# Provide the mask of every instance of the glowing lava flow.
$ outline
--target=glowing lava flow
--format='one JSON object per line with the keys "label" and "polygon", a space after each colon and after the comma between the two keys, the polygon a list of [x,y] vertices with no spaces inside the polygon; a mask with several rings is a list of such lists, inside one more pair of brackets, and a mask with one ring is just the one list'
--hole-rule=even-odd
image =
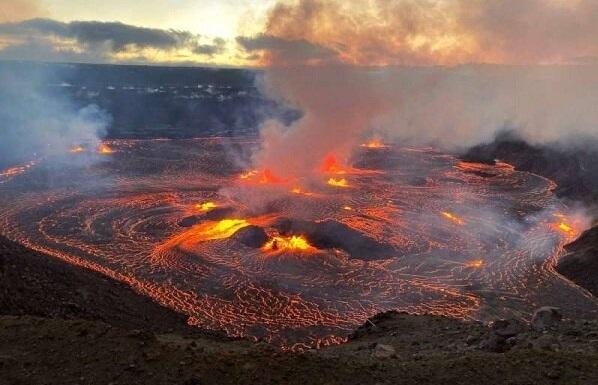
{"label": "glowing lava flow", "polygon": [[214,223],[212,222],[200,226],[195,230],[202,240],[211,240],[222,239],[227,238],[231,236],[237,231],[242,228],[250,225],[249,221],[242,219],[224,219]]}
{"label": "glowing lava flow", "polygon": [[294,194],[307,196],[311,196],[315,195],[315,193],[302,190],[300,187],[295,187],[289,191]]}
{"label": "glowing lava flow", "polygon": [[275,236],[262,247],[262,251],[292,251],[313,252],[318,250],[315,247],[311,246],[306,238],[302,236],[293,235],[289,237]]}
{"label": "glowing lava flow", "polygon": [[572,239],[579,235],[578,227],[583,227],[583,224],[577,223],[571,223],[574,222],[578,222],[575,220],[572,221],[563,214],[559,212],[553,214],[554,217],[558,218],[557,222],[552,224],[553,228],[566,235],[570,239]]}
{"label": "glowing lava flow", "polygon": [[474,268],[479,268],[483,267],[484,263],[484,261],[480,259],[477,259],[469,261],[465,264],[467,267]]}
{"label": "glowing lava flow", "polygon": [[[324,183],[303,185],[304,180],[289,179],[288,185],[261,185],[260,179],[271,183],[273,178],[255,170],[245,179],[232,171],[237,169],[233,159],[223,160],[224,144],[216,140],[110,141],[120,153],[88,168],[71,161],[59,168],[40,160],[33,171],[0,180],[0,233],[8,238],[75,264],[82,265],[124,282],[159,303],[187,316],[189,324],[230,335],[265,340],[281,348],[298,350],[342,342],[359,325],[374,314],[391,309],[481,320],[531,315],[538,303],[552,303],[567,314],[596,316],[598,302],[550,268],[563,254],[563,246],[586,227],[584,221],[554,197],[554,184],[547,179],[500,165],[461,164],[457,158],[429,149],[407,149],[391,146],[380,157],[370,151],[357,151],[356,168],[335,167],[336,160],[329,162],[328,173],[313,170],[321,181],[346,177],[351,188],[333,190]],[[221,220],[210,203],[226,202],[227,218]],[[227,138],[240,146],[254,146],[245,139]],[[313,189],[314,198],[303,197],[306,185]],[[10,176],[21,170],[0,172]],[[204,210],[214,210],[213,215],[203,215]],[[345,170],[350,177],[335,174]],[[52,181],[46,185],[39,175]]]}
{"label": "glowing lava flow", "polygon": [[566,233],[573,233],[574,231],[574,229],[570,226],[565,223],[562,222],[557,225],[558,229]]}
{"label": "glowing lava flow", "polygon": [[69,152],[74,153],[80,153],[85,152],[85,148],[84,147],[80,145],[77,145],[70,148]]}
{"label": "glowing lava flow", "polygon": [[251,179],[252,178],[258,174],[258,171],[256,170],[249,170],[239,175],[239,178],[243,180]]}
{"label": "glowing lava flow", "polygon": [[266,184],[282,184],[288,181],[279,177],[274,174],[271,170],[266,168],[263,171],[253,170],[248,171],[239,175],[239,179],[244,180],[251,183]]}
{"label": "glowing lava flow", "polygon": [[0,183],[4,183],[16,176],[24,173],[34,166],[36,163],[36,161],[31,161],[22,165],[10,167],[6,169],[0,171]]}
{"label": "glowing lava flow", "polygon": [[338,178],[340,179],[334,178],[329,178],[327,182],[327,184],[335,187],[342,187],[344,188],[349,187],[348,181],[344,178]]}
{"label": "glowing lava flow", "polygon": [[106,144],[102,143],[98,148],[98,153],[104,155],[113,154],[115,151],[110,147]]}
{"label": "glowing lava flow", "polygon": [[270,184],[283,183],[284,181],[280,178],[275,175],[274,174],[270,169],[264,169],[264,171],[263,171],[260,179],[259,182],[263,184]]}
{"label": "glowing lava flow", "polygon": [[207,212],[217,207],[217,206],[214,202],[208,201],[209,202],[200,203],[195,205],[195,208],[203,212]]}
{"label": "glowing lava flow", "polygon": [[345,174],[347,173],[347,169],[339,164],[335,155],[333,154],[328,154],[324,159],[322,163],[321,170],[321,171],[325,173],[338,174]]}
{"label": "glowing lava flow", "polygon": [[383,144],[381,140],[377,138],[373,138],[367,143],[360,145],[363,147],[365,147],[371,149],[376,149],[387,148],[388,146],[384,144]]}
{"label": "glowing lava flow", "polygon": [[464,220],[461,218],[451,213],[446,211],[442,211],[441,214],[443,217],[449,220],[454,223],[459,225],[463,225],[464,224]]}

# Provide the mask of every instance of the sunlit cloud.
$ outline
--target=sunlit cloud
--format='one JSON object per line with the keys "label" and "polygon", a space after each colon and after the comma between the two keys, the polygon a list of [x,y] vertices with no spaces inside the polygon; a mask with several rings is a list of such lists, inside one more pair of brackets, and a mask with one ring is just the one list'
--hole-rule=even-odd
{"label": "sunlit cloud", "polygon": [[222,39],[218,38],[209,39],[186,31],[156,29],[129,25],[117,22],[77,21],[65,23],[49,19],[32,19],[19,22],[0,24],[0,37],[4,43],[0,54],[1,58],[43,60],[61,59],[88,62],[124,62],[133,61],[146,62],[207,61],[224,52],[227,43]]}
{"label": "sunlit cloud", "polygon": [[[573,2],[549,0],[522,0],[514,1],[488,0],[374,0],[365,2],[349,2],[338,0],[298,0],[294,1],[280,1],[270,10],[261,35],[239,37],[238,42],[259,41],[266,35],[271,41],[303,42],[303,47],[296,47],[295,51],[303,51],[308,44],[323,51],[334,52],[336,61],[350,65],[365,66],[410,65],[454,65],[471,63],[520,64],[568,63],[591,60],[598,56],[598,44],[594,38],[598,33],[598,3],[591,0],[580,0]],[[276,45],[269,47],[262,45],[261,64],[314,64],[312,59],[304,55],[290,54]],[[255,45],[241,44],[242,48],[254,54],[257,49]]]}
{"label": "sunlit cloud", "polygon": [[[198,4],[185,1],[172,11],[181,18],[170,18],[174,24],[171,28],[142,12],[136,18],[129,13],[123,16],[127,21],[138,20],[135,24],[113,21],[70,21],[67,8],[61,1],[51,8],[63,12],[56,18],[30,18],[43,13],[33,0],[17,0],[8,5],[0,4],[0,58],[91,62],[169,64],[256,66],[268,66],[302,64],[313,65],[341,64],[355,66],[410,66],[453,65],[474,63],[514,64],[597,63],[598,45],[594,36],[598,35],[598,3],[592,0],[520,0],[516,1],[486,0],[382,0],[357,1],[323,0],[265,0],[261,1],[235,0]],[[90,6],[77,3],[72,15],[89,15]],[[147,6],[152,10],[163,9],[163,4],[153,1]],[[97,19],[106,20],[108,16],[100,11]],[[111,7],[109,15],[115,15]]]}

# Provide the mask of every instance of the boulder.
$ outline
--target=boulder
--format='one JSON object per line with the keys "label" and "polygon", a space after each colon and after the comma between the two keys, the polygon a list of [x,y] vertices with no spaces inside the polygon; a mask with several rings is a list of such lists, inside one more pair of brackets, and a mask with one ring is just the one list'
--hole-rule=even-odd
{"label": "boulder", "polygon": [[540,308],[535,311],[532,318],[531,325],[532,329],[536,331],[543,331],[559,323],[562,319],[562,315],[559,308],[549,306],[545,306]]}
{"label": "boulder", "polygon": [[378,343],[374,348],[372,355],[376,358],[381,359],[396,357],[396,351],[393,346],[389,345],[383,344]]}
{"label": "boulder", "polygon": [[504,352],[509,349],[509,347],[506,342],[506,338],[498,335],[494,333],[490,332],[486,338],[479,343],[479,349],[491,352],[500,353]]}
{"label": "boulder", "polygon": [[513,337],[522,332],[524,328],[522,323],[520,321],[513,319],[500,319],[493,322],[491,328],[493,333],[497,335],[502,337],[507,338]]}
{"label": "boulder", "polygon": [[544,334],[532,342],[534,348],[538,350],[559,351],[561,347],[559,340],[555,336],[548,334]]}
{"label": "boulder", "polygon": [[264,229],[258,226],[253,225],[249,225],[240,229],[233,234],[232,238],[246,246],[252,248],[259,248],[263,246],[267,241],[268,237]]}

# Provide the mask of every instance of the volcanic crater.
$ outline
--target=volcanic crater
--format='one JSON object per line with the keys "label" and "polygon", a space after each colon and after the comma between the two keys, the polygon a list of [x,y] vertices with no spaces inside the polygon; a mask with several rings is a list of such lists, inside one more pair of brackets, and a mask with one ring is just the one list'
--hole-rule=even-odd
{"label": "volcanic crater", "polygon": [[596,299],[554,271],[564,245],[579,235],[585,224],[554,196],[554,182],[534,174],[518,171],[506,163],[464,163],[455,157],[429,148],[407,148],[391,145],[358,147],[350,165],[339,165],[334,158],[323,159],[324,166],[314,174],[320,183],[309,183],[263,170],[243,170],[228,153],[232,147],[247,152],[256,142],[246,138],[224,139],[158,140],[115,140],[110,143],[111,151],[101,155],[101,161],[84,165],[86,153],[74,152],[67,155],[72,158],[58,169],[50,159],[43,159],[0,182],[0,231],[12,240],[77,265],[92,269],[125,283],[159,303],[187,316],[189,324],[230,335],[264,340],[282,348],[296,350],[344,342],[353,329],[378,312],[393,310],[444,315],[467,320],[529,315],[541,299],[572,313],[594,315],[598,307]]}

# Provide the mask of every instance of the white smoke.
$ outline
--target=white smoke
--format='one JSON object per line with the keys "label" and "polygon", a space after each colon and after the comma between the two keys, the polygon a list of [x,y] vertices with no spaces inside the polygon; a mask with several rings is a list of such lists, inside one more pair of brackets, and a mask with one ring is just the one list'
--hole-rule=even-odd
{"label": "white smoke", "polygon": [[4,64],[0,69],[0,82],[2,86],[0,93],[0,164],[11,164],[49,155],[66,155],[72,146],[84,144],[92,148],[98,145],[101,137],[106,134],[106,129],[111,121],[111,116],[95,105],[77,106],[61,88],[51,83],[50,73],[41,65],[37,71],[19,71],[17,64]]}

